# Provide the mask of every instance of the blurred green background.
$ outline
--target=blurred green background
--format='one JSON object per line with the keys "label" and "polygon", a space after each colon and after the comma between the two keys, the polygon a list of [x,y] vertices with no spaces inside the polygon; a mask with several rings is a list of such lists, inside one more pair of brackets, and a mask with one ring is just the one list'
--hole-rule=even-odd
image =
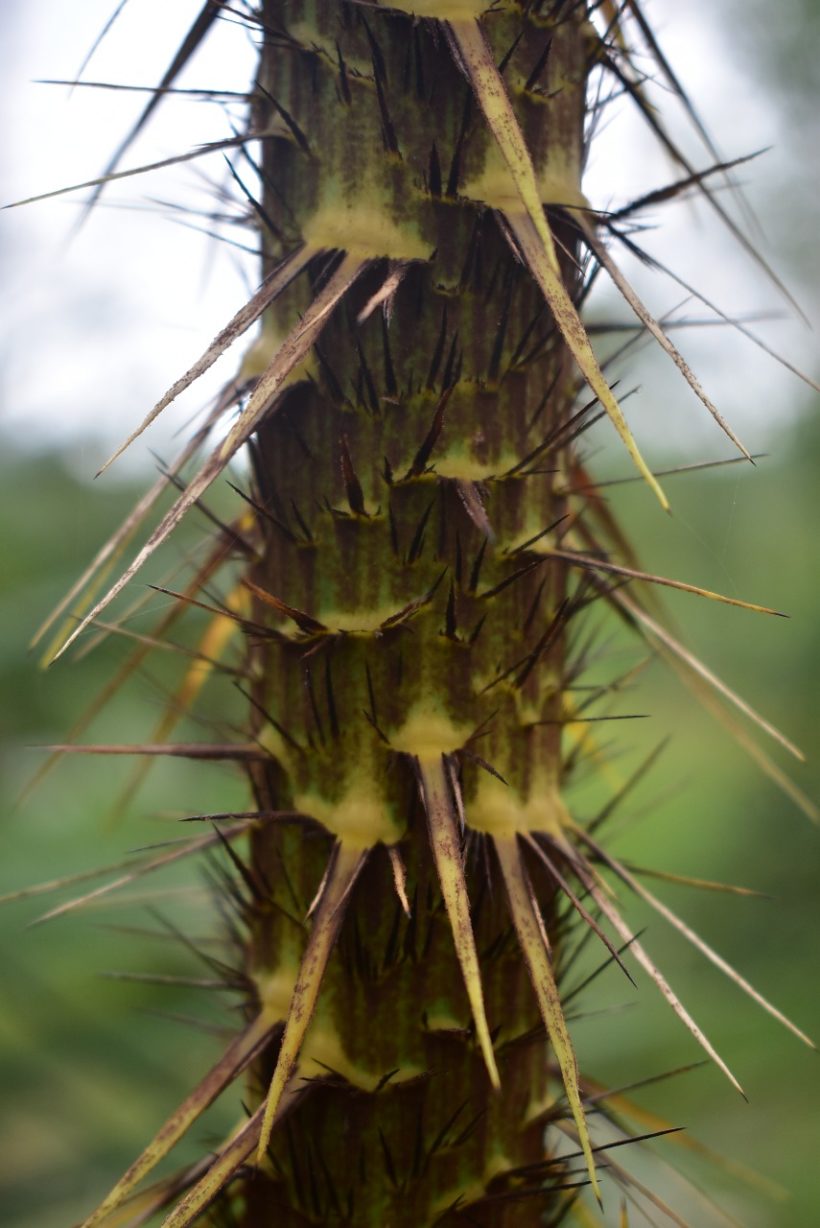
{"label": "blurred green background", "polygon": [[[34,1228],[64,1227],[86,1212],[191,1086],[219,1045],[214,1033],[232,1023],[232,999],[200,988],[104,978],[109,971],[207,980],[208,972],[162,925],[169,918],[189,937],[214,943],[209,885],[201,869],[183,864],[129,887],[122,897],[32,930],[24,927],[53,902],[51,897],[5,906],[0,916],[3,994],[0,1003],[0,1202],[3,1222]],[[130,762],[75,757],[63,762],[23,804],[14,802],[44,757],[38,746],[62,739],[122,658],[127,645],[110,640],[78,664],[61,663],[44,674],[26,648],[28,637],[143,489],[143,479],[91,488],[80,444],[61,452],[19,450],[7,439],[0,462],[0,656],[3,846],[0,892],[119,860],[132,848],[179,837],[178,815],[243,805],[243,787],[228,771],[210,765],[159,763],[124,817],[112,822],[111,805],[133,768]],[[626,775],[666,733],[672,737],[658,764],[613,822],[611,848],[637,863],[752,886],[770,899],[742,899],[650,884],[759,989],[812,1035],[820,1036],[818,879],[820,835],[662,666],[655,662],[623,699],[622,710],[649,713],[651,719],[614,725],[617,769]],[[691,647],[807,752],[808,765],[791,765],[775,746],[772,753],[811,797],[820,798],[817,477],[820,448],[818,405],[794,387],[805,408],[781,430],[772,456],[758,464],[668,479],[674,519],[658,516],[638,484],[612,488],[610,498],[647,568],[787,610],[789,623],[672,595],[665,601]],[[767,1197],[706,1166],[690,1170],[746,1228],[809,1228],[820,1220],[820,1063],[654,917],[630,905],[629,918],[647,927],[645,943],[750,1094],[747,1106],[711,1067],[641,1092],[642,1103],[791,1191],[786,1202]],[[699,1059],[694,1043],[644,980],[637,994],[610,969],[584,997],[574,1031],[582,1070],[616,1087]],[[811,35],[771,15],[771,6],[733,4],[741,69],[779,94],[785,155],[798,158],[813,116],[804,99],[817,83]],[[147,739],[179,672],[155,658],[87,736],[126,742]],[[794,280],[811,282],[818,250],[805,244],[817,227],[799,198],[812,195],[776,182],[764,216],[781,257],[795,261]],[[216,1106],[178,1152],[189,1157],[233,1124],[236,1102]],[[651,1179],[696,1228],[713,1220],[658,1169]],[[239,710],[230,682],[219,679],[202,717],[224,724]],[[642,655],[617,631],[601,673],[608,677]],[[179,559],[198,547],[202,524],[191,523],[174,548]],[[595,812],[596,793],[580,784],[572,798],[580,816]],[[133,627],[143,631],[166,600],[155,593]],[[596,468],[601,477],[627,473],[611,450]],[[660,1159],[678,1154],[668,1141],[653,1148]],[[211,737],[191,722],[178,736]],[[818,5],[805,12],[815,30]]]}

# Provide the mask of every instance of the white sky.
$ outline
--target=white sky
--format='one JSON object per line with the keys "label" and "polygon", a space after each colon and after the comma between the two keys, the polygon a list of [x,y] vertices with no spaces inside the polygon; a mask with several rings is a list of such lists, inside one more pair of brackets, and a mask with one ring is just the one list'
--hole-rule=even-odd
{"label": "white sky", "polygon": [[[0,305],[1,429],[33,444],[72,442],[81,449],[80,469],[89,475],[244,301],[254,265],[146,207],[151,198],[208,204],[204,175],[224,180],[222,156],[212,157],[108,188],[92,220],[68,243],[80,196],[65,197],[0,214],[0,242],[5,292]],[[87,0],[67,7],[63,0],[41,0],[0,15],[4,83],[0,102],[6,146],[0,194],[5,202],[96,176],[146,100],[143,96],[33,84],[33,78],[71,78],[115,6],[114,0]],[[740,171],[751,198],[773,235],[773,203],[800,192],[806,168],[795,178],[782,113],[734,61],[721,33],[722,6],[691,0],[680,4],[647,3],[665,49],[727,158],[772,144],[776,150]],[[678,332],[676,339],[725,415],[751,449],[766,449],[771,433],[797,414],[811,396],[798,381],[728,329]],[[647,240],[653,251],[731,314],[789,309],[703,206],[688,205],[658,211],[659,233]],[[628,402],[629,415],[640,441],[653,460],[678,452],[700,456],[730,455],[731,448],[662,355],[633,363],[628,386],[641,381],[642,393]],[[200,5],[200,0],[131,0],[84,75],[86,79],[148,85],[158,81]],[[621,104],[594,149],[586,191],[596,205],[619,203],[678,176],[626,104]],[[133,166],[181,152],[195,143],[229,135],[228,123],[215,106],[169,98],[122,165]],[[243,89],[252,73],[253,49],[239,26],[219,25],[178,84]],[[149,445],[169,456],[171,435],[235,369],[240,351],[233,352],[150,433],[121,471],[146,463]],[[817,375],[816,342],[806,326],[789,318],[759,325],[767,340],[799,366]],[[652,311],[662,314],[681,302],[682,291],[626,263]],[[808,267],[786,277],[809,317],[817,318],[818,296]],[[763,250],[776,269],[783,265],[771,235]],[[699,167],[710,157],[689,139],[687,149]],[[682,314],[705,315],[696,303]]]}

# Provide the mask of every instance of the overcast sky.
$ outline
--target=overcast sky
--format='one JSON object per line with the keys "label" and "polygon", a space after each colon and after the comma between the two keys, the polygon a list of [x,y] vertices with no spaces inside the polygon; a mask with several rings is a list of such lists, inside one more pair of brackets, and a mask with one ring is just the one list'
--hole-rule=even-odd
{"label": "overcast sky", "polygon": [[[253,261],[170,220],[155,201],[208,205],[211,182],[225,180],[224,162],[217,156],[108,188],[101,208],[69,243],[81,196],[68,196],[0,214],[0,250],[4,271],[0,324],[2,429],[32,443],[76,444],[80,471],[92,473],[107,450],[120,440],[243,302],[254,274]],[[143,102],[145,96],[34,84],[34,78],[71,78],[115,7],[115,0],[89,0],[67,7],[63,0],[40,0],[34,5],[1,7],[0,35],[3,75],[4,158],[0,196],[8,201],[97,176]],[[786,141],[784,112],[750,75],[749,62],[737,63],[720,23],[728,16],[723,6],[692,0],[684,4],[649,3],[663,46],[698,105],[724,157],[734,157],[768,145],[775,149],[741,171],[767,232],[765,256],[788,280],[809,316],[817,318],[818,298],[808,270],[785,270],[771,207],[781,191],[793,198],[806,178],[794,164],[795,140]],[[792,419],[809,400],[800,383],[726,329],[679,333],[677,339],[721,409],[751,449],[767,448],[772,429]],[[731,314],[789,309],[703,206],[688,204],[657,213],[662,229],[648,240],[652,250]],[[86,80],[149,85],[159,80],[201,1],[131,0],[83,74]],[[729,455],[730,447],[665,359],[656,355],[630,374],[643,390],[627,407],[636,432],[654,459],[678,451],[700,456]],[[593,150],[586,189],[594,205],[618,204],[677,175],[625,103],[617,105]],[[227,119],[216,105],[169,99],[124,160],[127,167],[153,161],[230,133]],[[240,26],[221,22],[178,84],[243,90],[252,75],[253,46]],[[146,463],[148,445],[169,454],[170,436],[234,370],[239,356],[231,352],[214,373],[159,424],[123,468]],[[801,367],[817,371],[815,335],[793,318],[760,325],[768,340]],[[654,313],[665,314],[684,298],[678,287],[627,265]],[[688,151],[700,167],[710,160],[697,141],[686,138]],[[794,226],[809,225],[797,215],[780,247],[792,246]],[[693,303],[682,314],[704,315]]]}

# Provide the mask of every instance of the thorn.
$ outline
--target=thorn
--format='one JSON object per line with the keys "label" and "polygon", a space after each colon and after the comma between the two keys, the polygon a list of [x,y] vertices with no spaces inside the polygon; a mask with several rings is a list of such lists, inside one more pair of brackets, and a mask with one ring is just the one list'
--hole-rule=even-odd
{"label": "thorn", "polygon": [[427,522],[436,500],[434,498],[428,505],[425,511],[422,515],[415,531],[406,559],[408,565],[414,563],[420,556],[422,552],[424,543],[424,534]]}
{"label": "thorn", "polygon": [[342,434],[340,441],[342,475],[346,490],[348,504],[352,513],[363,517],[367,516],[362,488],[352,463],[347,436]]}
{"label": "thorn", "polygon": [[443,354],[446,339],[447,323],[447,305],[445,303],[442,309],[442,318],[439,332],[429,369],[426,381],[425,386],[428,391],[432,391],[435,384],[436,378]]}
{"label": "thorn", "polygon": [[382,311],[381,316],[382,342],[384,370],[385,392],[387,397],[393,400],[398,399],[398,388],[392,358],[389,335],[388,321],[386,311]]}
{"label": "thorn", "polygon": [[473,95],[469,86],[465,93],[465,100],[459,129],[456,140],[450,167],[445,196],[450,199],[455,199],[458,194],[458,187],[461,171],[461,162],[464,146],[473,112]]}
{"label": "thorn", "polygon": [[468,590],[471,594],[475,594],[478,586],[482,565],[489,537],[485,536],[482,541],[473,564],[470,575]]}
{"label": "thorn", "polygon": [[452,392],[452,386],[446,388],[439,400],[435,410],[432,422],[426,437],[417,452],[410,467],[405,475],[405,480],[420,476],[425,470],[429,458],[442,430],[446,406]]}
{"label": "thorn", "polygon": [[548,36],[543,49],[530,74],[524,86],[524,91],[527,92],[533,91],[547,63],[552,44],[552,36]]}
{"label": "thorn", "polygon": [[352,98],[348,78],[346,64],[340,47],[338,41],[336,41],[337,60],[339,71],[339,80],[341,96],[345,104],[350,105]]}
{"label": "thorn", "polygon": [[356,345],[359,361],[361,374],[367,394],[368,405],[372,416],[377,417],[380,412],[380,405],[378,397],[370,368],[360,341],[357,338]]}
{"label": "thorn", "polygon": [[453,582],[451,581],[446,609],[445,622],[445,629],[444,633],[447,638],[454,640],[458,640],[457,631],[455,600],[455,591]]}

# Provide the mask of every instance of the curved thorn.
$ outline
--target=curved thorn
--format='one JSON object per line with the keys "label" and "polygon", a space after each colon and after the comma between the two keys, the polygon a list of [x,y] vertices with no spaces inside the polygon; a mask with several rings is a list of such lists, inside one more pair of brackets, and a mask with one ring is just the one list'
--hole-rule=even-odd
{"label": "curved thorn", "polygon": [[475,1026],[477,1038],[492,1086],[497,1090],[500,1086],[500,1080],[487,1021],[477,953],[470,915],[469,902],[462,859],[458,817],[447,773],[445,756],[439,755],[431,758],[415,758],[422,799],[427,818],[431,846],[458,960],[461,968]]}
{"label": "curved thorn", "polygon": [[566,1096],[578,1133],[594,1194],[601,1205],[601,1195],[589,1132],[581,1100],[576,1059],[563,1011],[550,959],[543,923],[515,834],[508,837],[493,837],[509,903],[511,917],[538,1002],[544,1025],[559,1064]]}
{"label": "curved thorn", "polygon": [[344,905],[369,853],[369,849],[362,849],[339,843],[332,853],[321,896],[313,908],[313,922],[293,991],[281,1046],[265,1103],[257,1150],[257,1162],[261,1164],[268,1146],[277,1113],[287,1086],[296,1066],[303,1041],[314,1012],[324,974],[344,913]]}

